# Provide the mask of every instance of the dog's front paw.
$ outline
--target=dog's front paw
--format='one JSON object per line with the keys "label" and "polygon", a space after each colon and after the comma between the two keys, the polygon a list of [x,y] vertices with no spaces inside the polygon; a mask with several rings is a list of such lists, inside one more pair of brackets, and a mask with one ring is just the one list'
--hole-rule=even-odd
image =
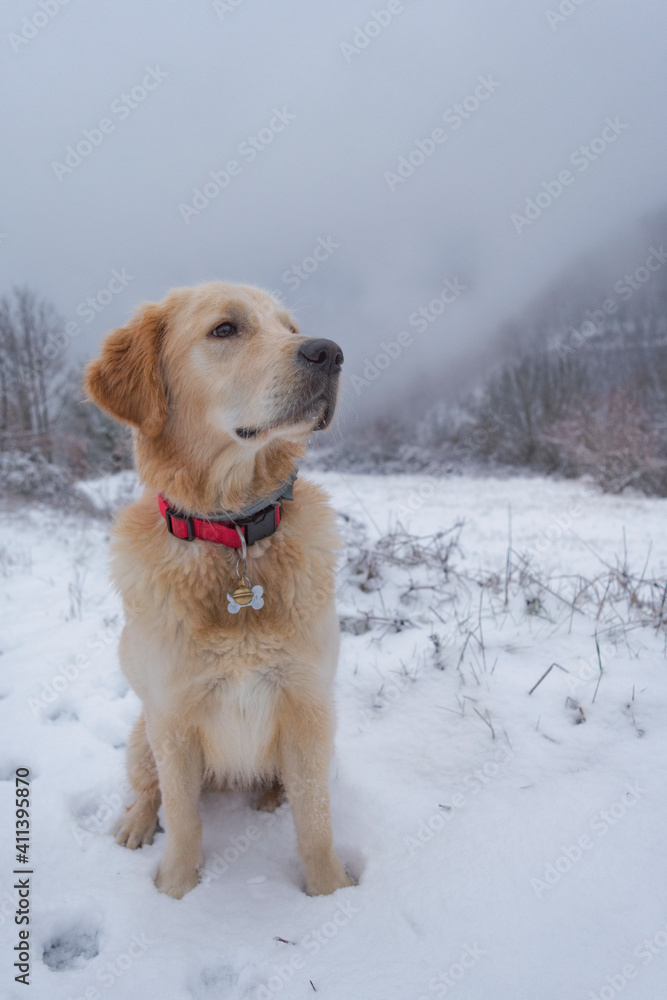
{"label": "dog's front paw", "polygon": [[320,863],[316,866],[310,866],[311,870],[307,874],[307,895],[328,895],[341,888],[353,886],[357,884],[353,879],[349,877],[335,856]]}
{"label": "dog's front paw", "polygon": [[130,849],[135,849],[152,843],[157,825],[157,815],[154,805],[145,803],[139,798],[125,813],[114,826],[112,831],[117,843]]}
{"label": "dog's front paw", "polygon": [[199,881],[199,871],[197,867],[187,866],[173,866],[162,862],[159,868],[154,882],[159,891],[176,899],[180,899],[197,885]]}

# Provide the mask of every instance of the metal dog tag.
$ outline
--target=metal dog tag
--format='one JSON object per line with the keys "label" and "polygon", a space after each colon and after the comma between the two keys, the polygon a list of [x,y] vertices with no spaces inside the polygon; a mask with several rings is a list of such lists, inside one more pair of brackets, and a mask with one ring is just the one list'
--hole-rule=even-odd
{"label": "metal dog tag", "polygon": [[244,607],[250,607],[256,610],[261,609],[264,604],[262,587],[258,585],[252,586],[246,574],[247,570],[246,555],[247,551],[245,538],[242,531],[237,527],[237,531],[241,540],[241,556],[237,559],[236,570],[239,583],[231,594],[227,593],[228,603],[228,612],[235,615]]}

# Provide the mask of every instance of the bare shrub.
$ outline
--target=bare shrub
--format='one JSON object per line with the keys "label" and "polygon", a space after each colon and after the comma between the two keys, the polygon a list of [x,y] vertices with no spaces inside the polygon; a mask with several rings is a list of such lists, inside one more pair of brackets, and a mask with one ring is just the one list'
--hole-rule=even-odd
{"label": "bare shrub", "polygon": [[667,492],[667,461],[663,437],[653,417],[628,388],[617,388],[606,394],[585,401],[581,408],[556,421],[544,435],[545,444],[555,448],[569,467],[573,475],[591,474],[605,492],[618,493],[632,485],[648,494],[663,495]]}

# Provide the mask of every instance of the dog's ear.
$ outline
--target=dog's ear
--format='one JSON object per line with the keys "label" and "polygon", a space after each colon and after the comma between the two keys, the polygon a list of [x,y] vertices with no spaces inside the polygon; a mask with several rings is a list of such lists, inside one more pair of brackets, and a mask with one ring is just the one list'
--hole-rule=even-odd
{"label": "dog's ear", "polygon": [[104,341],[100,357],[87,366],[84,383],[88,397],[109,414],[138,428],[149,437],[155,437],[163,429],[167,416],[167,401],[159,363],[160,344],[164,329],[164,320],[161,307],[151,302],[142,308],[127,326],[114,331]]}

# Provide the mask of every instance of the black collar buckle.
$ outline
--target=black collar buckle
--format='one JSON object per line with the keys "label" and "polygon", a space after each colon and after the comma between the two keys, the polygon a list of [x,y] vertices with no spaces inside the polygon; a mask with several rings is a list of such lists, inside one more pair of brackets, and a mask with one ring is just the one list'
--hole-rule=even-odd
{"label": "black collar buckle", "polygon": [[[167,507],[165,511],[165,518],[168,532],[180,540],[194,541],[196,538],[194,524],[192,517],[179,512],[171,507]],[[187,537],[183,538],[179,535],[174,534],[172,519],[174,518],[185,523],[187,531]]]}
{"label": "black collar buckle", "polygon": [[278,505],[272,505],[259,511],[245,519],[236,522],[240,526],[244,524],[246,544],[249,546],[262,539],[271,536],[278,528],[276,512]]}

